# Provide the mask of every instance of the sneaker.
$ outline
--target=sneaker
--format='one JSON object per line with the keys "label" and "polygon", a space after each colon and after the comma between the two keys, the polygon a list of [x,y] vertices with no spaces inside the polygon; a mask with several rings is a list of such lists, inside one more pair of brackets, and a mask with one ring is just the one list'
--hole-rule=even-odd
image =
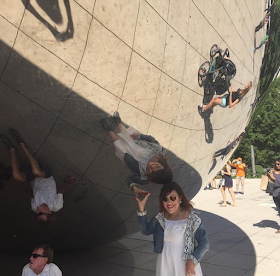
{"label": "sneaker", "polygon": [[111,125],[109,123],[107,119],[101,119],[101,121],[100,121],[103,128],[106,132],[112,131]]}
{"label": "sneaker", "polygon": [[11,142],[8,137],[7,137],[4,135],[0,135],[0,140],[6,145],[8,149],[12,149],[16,150],[16,148]]}
{"label": "sneaker", "polygon": [[10,128],[9,131],[13,136],[18,144],[25,144],[24,140],[23,139],[19,133],[19,132],[14,129]]}
{"label": "sneaker", "polygon": [[202,106],[198,106],[198,111],[201,116],[203,115],[203,106],[201,107]]}
{"label": "sneaker", "polygon": [[115,124],[117,124],[117,125],[121,123],[121,119],[118,111],[115,111],[113,114],[113,119]]}
{"label": "sneaker", "polygon": [[236,191],[235,190],[234,194],[238,194],[240,192]]}
{"label": "sneaker", "polygon": [[244,192],[240,192],[240,194],[244,195]]}

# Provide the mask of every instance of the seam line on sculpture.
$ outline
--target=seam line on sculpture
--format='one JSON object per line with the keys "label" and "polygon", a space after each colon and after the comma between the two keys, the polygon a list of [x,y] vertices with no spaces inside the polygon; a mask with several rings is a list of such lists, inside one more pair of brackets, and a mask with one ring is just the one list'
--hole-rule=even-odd
{"label": "seam line on sculpture", "polygon": [[[140,0],[139,1],[138,10],[136,18],[135,26],[134,31],[133,40],[131,50],[129,64],[127,70],[125,79],[123,87],[122,92],[119,98],[122,99],[124,92],[127,81],[128,76],[131,64],[133,51],[135,39],[136,32],[138,19],[140,8]],[[118,111],[119,107],[121,101],[119,101],[117,109]]]}
{"label": "seam line on sculpture", "polygon": [[[254,64],[257,65],[255,62],[255,61],[248,48],[248,47],[243,39],[240,34],[232,20],[231,16],[230,16],[225,8],[222,3],[221,0],[219,0],[224,9],[233,25],[238,34],[242,41],[245,47],[249,53],[250,56],[253,61]],[[242,16],[241,12],[238,5],[235,0],[235,2],[236,4],[240,14],[241,14],[242,19],[245,24],[248,31],[250,33],[247,25],[243,17]],[[251,42],[254,41],[254,36],[252,41],[250,36],[250,40]],[[252,21],[253,21],[251,15],[251,13],[250,16]],[[250,11],[248,12],[250,13]],[[248,6],[247,7],[248,9]]]}
{"label": "seam line on sculpture", "polygon": [[[162,57],[162,64],[161,62],[162,67],[159,79],[159,81],[156,93],[155,98],[154,104],[152,109],[152,113],[149,124],[147,130],[148,131],[151,125],[152,118],[154,117],[154,113],[156,105],[160,91],[160,87],[162,78],[164,64],[165,52],[167,44],[167,39],[168,27],[166,26],[165,34],[164,49]],[[167,18],[169,15],[169,6],[168,9]],[[169,3],[170,5],[170,2]]]}
{"label": "seam line on sculpture", "polygon": [[[206,59],[206,57],[204,57],[204,55],[199,52],[198,52],[196,48],[190,44],[190,42],[185,39],[175,28],[168,23],[168,21],[163,18],[157,11],[158,10],[155,10],[153,6],[149,5],[151,4],[149,3],[145,0],[146,3],[155,11],[168,26],[172,29],[190,46],[202,57]],[[169,2],[169,7],[170,5],[170,0]],[[168,12],[169,14],[169,11]]]}
{"label": "seam line on sculpture", "polygon": [[[117,36],[105,26],[98,20],[93,16],[91,17],[93,18],[99,22],[105,28],[111,33],[119,39],[129,47],[133,51],[144,59],[149,63],[160,71],[165,74],[172,79],[183,86],[197,94],[199,94],[199,93],[186,86],[182,83],[175,79],[171,76],[159,68],[144,57],[133,49]],[[20,31],[36,43],[49,52],[55,56],[63,62],[73,69],[73,70],[78,71],[77,69],[76,69],[64,60],[51,51],[41,44],[35,40],[23,31],[19,29],[19,31]],[[103,89],[112,94],[115,96],[115,94],[104,88],[102,86],[91,80],[87,77],[87,78],[88,79],[99,86]],[[86,76],[81,73],[81,72],[77,72],[84,76],[86,77]],[[92,20],[91,22],[90,26],[91,28]],[[168,25],[173,29],[169,24],[166,25]],[[250,72],[247,68],[246,69]],[[212,24],[211,26],[213,27]],[[177,34],[177,31],[176,32]]]}
{"label": "seam line on sculpture", "polygon": [[75,0],[73,1],[79,6],[92,17],[94,15],[92,14],[87,10],[79,3]]}
{"label": "seam line on sculpture", "polygon": [[[187,87],[183,84],[174,79],[170,76],[161,70],[159,69],[153,64],[147,60],[147,62],[149,62],[151,64],[163,73],[165,74],[183,86],[197,94],[200,94]],[[52,52],[47,49],[32,38],[28,35],[26,34],[21,30],[19,30],[31,39],[36,43],[47,50],[48,51],[52,53]],[[114,95],[115,96],[113,93],[103,88],[103,87],[96,83],[98,86],[110,93]],[[67,64],[65,61],[58,57],[54,54],[55,56],[61,60],[66,64]],[[139,54],[135,51],[133,49],[133,51],[146,60],[146,59]],[[144,113],[146,113],[137,108],[130,104],[130,105]],[[77,70],[73,68],[73,67],[68,64],[71,68],[72,67],[77,73]],[[94,81],[90,80],[91,82],[95,83]],[[162,120],[160,120],[164,122],[166,121]],[[84,75],[80,73],[80,74],[84,76]],[[26,98],[30,100],[30,99],[26,97]],[[187,129],[189,128],[185,128],[183,129]],[[41,105],[36,104],[39,106]],[[88,79],[86,76],[85,77]],[[61,119],[60,116],[59,118]],[[179,127],[182,128],[184,127]],[[191,130],[193,129],[188,129]],[[55,116],[57,116],[56,114]]]}
{"label": "seam line on sculpture", "polygon": [[6,69],[10,60],[12,54],[14,50],[15,42],[16,44],[17,39],[20,29],[20,27],[24,17],[26,8],[28,4],[28,1],[27,1],[24,8],[23,14],[18,27],[17,27],[9,21],[4,17],[1,14],[1,18],[2,16],[6,21],[10,23],[17,28],[16,36],[15,36],[13,44],[11,48],[9,49],[11,49],[7,60],[2,72],[0,76],[0,79],[2,79],[2,75],[3,76]]}

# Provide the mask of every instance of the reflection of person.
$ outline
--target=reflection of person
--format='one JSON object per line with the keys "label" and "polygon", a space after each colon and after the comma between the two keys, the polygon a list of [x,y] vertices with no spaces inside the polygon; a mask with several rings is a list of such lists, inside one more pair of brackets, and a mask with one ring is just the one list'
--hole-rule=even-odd
{"label": "reflection of person", "polygon": [[241,180],[241,190],[240,194],[244,194],[244,188],[245,176],[245,172],[246,164],[244,163],[242,163],[242,158],[240,157],[237,159],[235,159],[231,162],[233,163],[232,166],[236,168],[236,193],[239,193],[239,184]]}
{"label": "reflection of person", "polygon": [[52,263],[53,259],[53,251],[49,246],[45,245],[38,245],[40,246],[35,247],[31,255],[30,259],[30,263],[25,265],[23,268],[22,272],[22,276],[42,275],[43,276],[62,276],[62,273],[58,266]]}
{"label": "reflection of person", "polygon": [[221,149],[217,151],[213,154],[212,159],[213,159],[219,156],[222,156],[222,159],[234,148],[243,136],[245,132],[242,132],[236,139],[229,141],[229,143],[226,147]]}
{"label": "reflection of person", "polygon": [[31,200],[31,207],[33,211],[37,213],[37,217],[39,221],[49,223],[53,222],[51,214],[60,210],[63,206],[63,195],[66,189],[69,184],[76,184],[75,178],[71,177],[66,177],[65,182],[58,194],[57,192],[56,183],[53,177],[51,169],[45,164],[37,161],[30,153],[26,147],[25,143],[20,134],[14,129],[9,130],[25,153],[28,159],[30,164],[21,166],[18,159],[16,147],[12,144],[10,140],[4,135],[0,136],[1,139],[10,151],[11,155],[12,163],[12,171],[13,177],[16,181],[23,182],[32,182],[31,184],[33,192],[33,197]]}
{"label": "reflection of person", "polygon": [[116,111],[113,116],[113,120],[117,124],[119,132],[118,135],[114,133],[106,119],[101,119],[101,124],[105,131],[107,131],[111,139],[114,143],[114,146],[116,150],[116,154],[119,159],[125,162],[133,174],[127,178],[128,187],[136,193],[134,194],[139,194],[144,198],[148,192],[138,188],[136,184],[146,185],[150,181],[154,183],[163,184],[170,182],[173,176],[172,171],[168,164],[167,157],[163,148],[154,137],[137,133],[133,127],[125,128],[121,121],[121,119],[118,112]]}
{"label": "reflection of person", "polygon": [[222,156],[221,159],[222,161],[226,155],[230,153],[230,151],[234,149],[237,144],[241,139],[243,136],[245,132],[244,130],[238,137],[232,141],[232,140],[229,141],[227,146],[215,152],[212,156],[212,165],[210,169],[209,170],[208,174],[214,169],[217,163],[216,157]]}
{"label": "reflection of person", "polygon": [[[272,195],[273,197],[274,202],[277,208],[277,210],[280,216],[280,158],[278,158],[275,162],[274,169],[267,174],[269,178],[273,183],[274,181],[274,190]],[[276,233],[280,233],[280,229],[276,231]]]}
{"label": "reflection of person", "polygon": [[231,176],[231,164],[229,160],[226,164],[225,170],[221,170],[221,174],[222,173],[225,180],[225,182],[224,186],[221,187],[222,196],[223,198],[223,203],[219,206],[221,207],[225,207],[227,206],[225,190],[226,190],[227,187],[232,199],[232,203],[231,206],[236,206],[235,197],[233,191],[232,192],[233,182]]}
{"label": "reflection of person", "polygon": [[255,31],[256,32],[258,32],[262,27],[263,29],[264,25],[268,23],[268,20],[266,15],[261,22],[260,22],[258,26],[256,26]]}
{"label": "reflection of person", "polygon": [[136,197],[139,206],[138,219],[142,234],[147,235],[153,234],[154,242],[154,252],[159,254],[157,259],[156,276],[173,276],[190,275],[203,276],[199,262],[205,253],[209,248],[209,244],[208,239],[202,225],[201,219],[192,211],[192,204],[176,181],[163,185],[159,198],[159,213],[148,222],[146,214],[145,207],[147,201],[150,193],[141,201]]}
{"label": "reflection of person", "polygon": [[254,49],[254,53],[257,49],[259,49],[265,44],[268,42],[269,37],[267,34],[264,39],[262,41],[259,46]]}
{"label": "reflection of person", "polygon": [[235,105],[239,103],[248,92],[251,89],[252,83],[251,81],[245,85],[244,89],[239,89],[236,91],[233,90],[233,86],[231,86],[229,90],[229,94],[227,94],[222,97],[213,97],[211,101],[206,105],[198,106],[198,110],[200,114],[211,108],[213,108],[218,105],[219,105],[224,108],[226,108],[228,105],[230,109],[231,108]]}
{"label": "reflection of person", "polygon": [[273,10],[274,4],[275,1],[273,1],[271,5],[270,4],[269,8],[268,8],[263,11],[267,11],[267,13],[271,12],[272,8]]}

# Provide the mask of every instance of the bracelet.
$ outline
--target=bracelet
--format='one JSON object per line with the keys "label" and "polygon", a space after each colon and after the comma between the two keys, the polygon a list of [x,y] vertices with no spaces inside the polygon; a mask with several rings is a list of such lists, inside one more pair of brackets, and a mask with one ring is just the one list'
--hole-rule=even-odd
{"label": "bracelet", "polygon": [[137,215],[140,216],[144,216],[148,213],[147,212],[145,209],[143,212],[137,211]]}
{"label": "bracelet", "polygon": [[133,187],[136,186],[137,187],[136,183],[131,183],[130,186],[131,191],[133,191]]}

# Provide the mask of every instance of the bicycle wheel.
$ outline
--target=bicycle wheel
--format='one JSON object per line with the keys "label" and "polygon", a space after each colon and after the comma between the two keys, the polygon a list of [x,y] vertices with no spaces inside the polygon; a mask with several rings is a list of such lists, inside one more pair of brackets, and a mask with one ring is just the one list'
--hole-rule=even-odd
{"label": "bicycle wheel", "polygon": [[210,56],[211,58],[215,56],[215,54],[221,49],[215,44],[211,47],[210,52]]}
{"label": "bicycle wheel", "polygon": [[201,78],[202,77],[206,76],[210,68],[210,62],[208,61],[204,62],[199,68],[198,74]]}

